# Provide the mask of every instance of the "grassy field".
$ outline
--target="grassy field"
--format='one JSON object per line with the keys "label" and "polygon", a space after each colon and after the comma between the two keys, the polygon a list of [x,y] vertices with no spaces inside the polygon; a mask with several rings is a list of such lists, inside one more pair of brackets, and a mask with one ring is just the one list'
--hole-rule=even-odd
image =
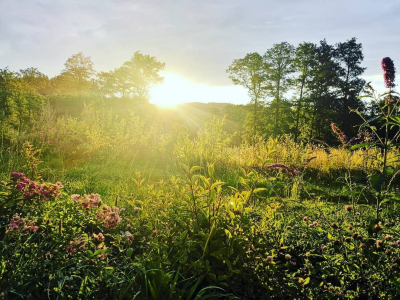
{"label": "grassy field", "polygon": [[400,253],[398,150],[392,148],[386,156],[388,177],[375,177],[385,159],[383,150],[372,145],[351,150],[347,147],[332,148],[323,144],[308,144],[294,143],[290,136],[257,140],[253,144],[233,143],[235,136],[225,132],[226,124],[213,109],[208,110],[200,105],[186,105],[182,114],[193,123],[171,122],[171,118],[180,118],[179,112],[171,111],[149,114],[147,119],[132,113],[118,114],[100,106],[86,105],[75,115],[61,115],[49,107],[27,132],[3,132],[0,159],[1,172],[0,201],[0,283],[1,297],[8,299],[260,299],[397,299],[400,295],[399,265]]}

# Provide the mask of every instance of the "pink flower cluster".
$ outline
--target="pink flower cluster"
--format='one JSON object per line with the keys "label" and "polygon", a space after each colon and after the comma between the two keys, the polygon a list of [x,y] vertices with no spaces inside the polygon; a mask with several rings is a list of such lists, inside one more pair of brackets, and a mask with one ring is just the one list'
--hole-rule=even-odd
{"label": "pink flower cluster", "polygon": [[18,233],[22,232],[25,233],[32,232],[36,232],[39,228],[40,227],[36,226],[34,221],[27,220],[26,218],[22,218],[16,213],[10,221],[9,225],[8,226],[7,232],[14,232]]}
{"label": "pink flower cluster", "polygon": [[49,183],[48,184],[44,183],[40,185],[36,182],[29,179],[22,173],[12,172],[11,175],[11,180],[15,182],[17,190],[23,193],[23,197],[26,199],[30,199],[36,196],[40,196],[46,201],[48,201],[59,196],[63,187],[60,181],[55,184]]}
{"label": "pink flower cluster", "polygon": [[101,209],[102,209],[102,212],[97,214],[97,219],[101,221],[102,221],[102,225],[106,228],[113,229],[115,228],[121,223],[122,219],[119,215],[119,214],[121,210],[117,207],[116,206],[110,207],[106,205],[103,205]]}
{"label": "pink flower cluster", "polygon": [[90,195],[86,195],[82,196],[78,194],[73,194],[70,199],[77,203],[80,203],[82,207],[84,210],[88,210],[91,207],[98,207],[101,201],[101,196],[98,194],[91,193]]}
{"label": "pink flower cluster", "polygon": [[395,69],[393,61],[388,57],[384,57],[381,62],[381,66],[384,73],[384,80],[386,88],[392,88],[395,86],[394,81],[395,81],[395,77],[396,69]]}
{"label": "pink flower cluster", "polygon": [[103,242],[105,241],[105,237],[104,236],[101,232],[98,234],[93,233],[93,238],[98,242]]}

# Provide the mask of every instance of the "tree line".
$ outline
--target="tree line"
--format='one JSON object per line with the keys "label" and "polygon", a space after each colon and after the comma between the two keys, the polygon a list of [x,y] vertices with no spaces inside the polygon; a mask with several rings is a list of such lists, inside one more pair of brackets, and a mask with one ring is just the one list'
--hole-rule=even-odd
{"label": "tree line", "polygon": [[351,135],[357,134],[357,125],[361,124],[358,115],[350,113],[350,108],[366,111],[365,105],[358,97],[366,82],[360,77],[366,69],[360,66],[363,60],[362,45],[353,38],[348,41],[330,45],[324,39],[318,44],[307,42],[303,42],[296,47],[286,42],[275,44],[262,55],[256,52],[247,54],[244,58],[235,59],[226,71],[235,85],[240,85],[246,88],[251,99],[250,103],[247,107],[249,112],[245,126],[245,134],[249,140],[258,135],[273,136],[284,134],[293,134],[295,140],[315,140],[332,141],[333,137],[329,125],[334,122],[345,132]]}
{"label": "tree line", "polygon": [[[290,133],[296,141],[321,140],[330,143],[336,141],[329,126],[333,122],[350,136],[355,136],[361,121],[357,114],[351,113],[349,109],[357,109],[366,115],[373,116],[375,107],[367,107],[358,97],[366,82],[360,77],[366,69],[361,66],[364,57],[362,51],[362,44],[357,42],[356,37],[349,40],[331,45],[324,40],[317,43],[303,42],[296,47],[286,42],[275,44],[262,55],[256,52],[247,54],[242,58],[234,60],[227,70],[228,75],[234,84],[246,88],[251,100],[248,105],[228,106],[224,112],[233,125],[232,130],[241,132],[241,137],[235,140],[240,143],[243,139],[250,142],[261,136],[265,138]],[[6,68],[0,70],[0,127],[8,126],[20,130],[27,126],[47,99],[80,98],[84,95],[90,99],[106,98],[110,100],[120,98],[147,103],[149,99],[149,91],[152,86],[163,81],[159,73],[165,68],[165,64],[158,61],[155,57],[137,52],[119,67],[107,72],[96,73],[91,58],[81,52],[68,58],[60,74],[51,78],[42,73],[36,68],[29,68],[14,72]]]}
{"label": "tree line", "polygon": [[96,73],[91,58],[81,52],[70,57],[64,64],[64,68],[59,75],[50,78],[35,68],[22,69],[17,72],[11,71],[7,68],[0,69],[0,124],[3,129],[5,126],[21,130],[29,124],[32,118],[43,106],[46,99],[72,97],[83,95],[93,98],[103,97],[112,98],[124,98],[142,101],[148,101],[150,87],[164,80],[158,73],[165,68],[165,64],[158,61],[155,57],[135,52],[131,59],[112,71]]}

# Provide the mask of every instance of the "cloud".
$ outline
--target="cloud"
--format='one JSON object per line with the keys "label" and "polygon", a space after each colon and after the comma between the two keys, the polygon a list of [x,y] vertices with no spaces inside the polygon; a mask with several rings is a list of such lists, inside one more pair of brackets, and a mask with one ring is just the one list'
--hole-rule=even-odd
{"label": "cloud", "polygon": [[232,85],[225,71],[233,60],[255,51],[263,53],[275,43],[286,41],[295,45],[303,41],[318,42],[325,38],[329,44],[345,41],[354,36],[363,44],[365,57],[364,65],[367,69],[365,76],[380,73],[380,58],[390,56],[395,62],[400,62],[400,38],[398,34],[400,5],[398,1],[379,2],[370,0],[364,1],[356,0],[352,1],[288,0],[275,1],[207,0],[198,1],[172,0],[82,0],[78,1],[26,0],[22,1],[2,0],[0,4],[0,67],[9,65],[12,70],[33,66],[52,76],[58,74],[67,58],[80,51],[92,57],[97,71],[106,71],[117,67],[130,58],[135,51],[153,55],[166,64],[167,71],[178,74],[198,83],[220,86]]}

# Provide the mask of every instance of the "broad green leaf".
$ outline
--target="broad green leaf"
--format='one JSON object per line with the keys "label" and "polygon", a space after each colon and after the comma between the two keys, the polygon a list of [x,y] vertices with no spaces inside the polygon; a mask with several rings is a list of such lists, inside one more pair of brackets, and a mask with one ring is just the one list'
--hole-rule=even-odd
{"label": "broad green leaf", "polygon": [[128,248],[126,251],[126,255],[129,259],[131,257],[133,253],[133,249],[132,248]]}

